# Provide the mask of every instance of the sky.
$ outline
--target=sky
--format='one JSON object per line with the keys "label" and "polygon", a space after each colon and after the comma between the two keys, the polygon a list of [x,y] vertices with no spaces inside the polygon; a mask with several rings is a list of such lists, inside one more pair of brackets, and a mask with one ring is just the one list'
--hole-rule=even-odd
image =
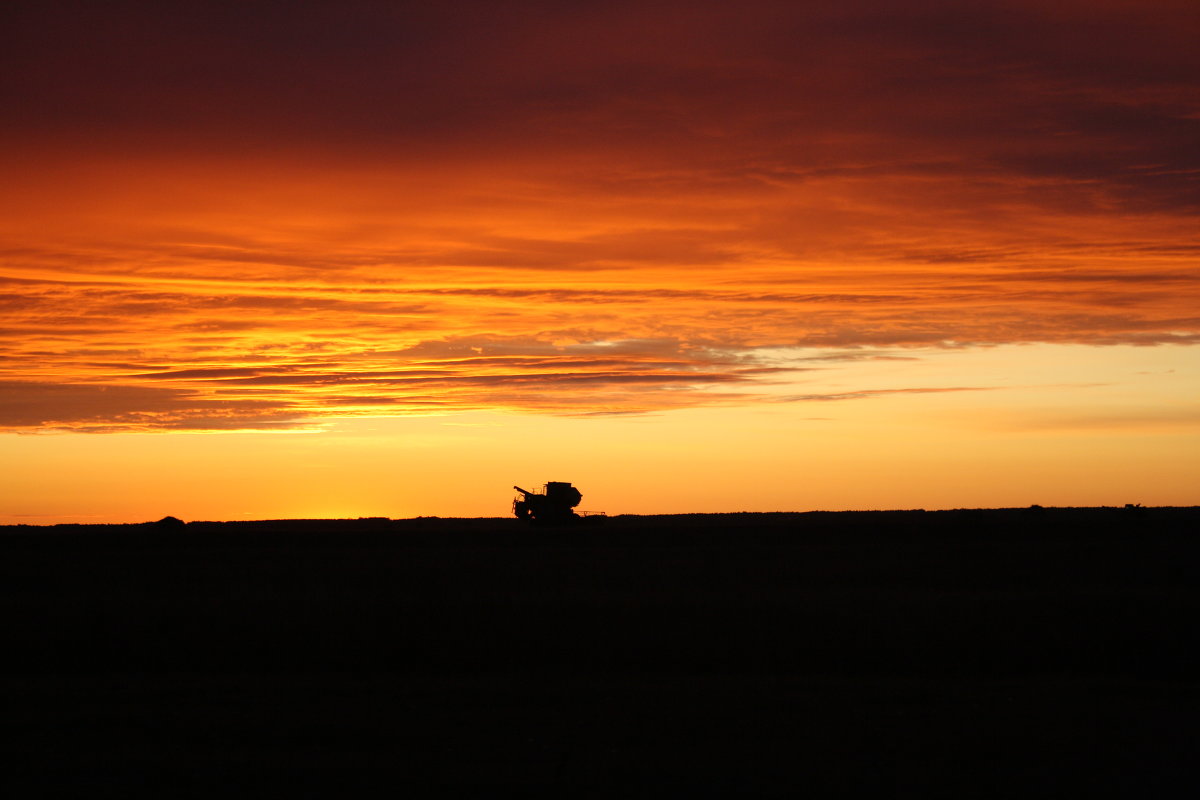
{"label": "sky", "polygon": [[514,485],[574,481],[588,510],[644,513],[1200,503],[1200,24],[1195,0],[722,2],[4,2],[0,15],[0,523],[386,516],[505,516]]}

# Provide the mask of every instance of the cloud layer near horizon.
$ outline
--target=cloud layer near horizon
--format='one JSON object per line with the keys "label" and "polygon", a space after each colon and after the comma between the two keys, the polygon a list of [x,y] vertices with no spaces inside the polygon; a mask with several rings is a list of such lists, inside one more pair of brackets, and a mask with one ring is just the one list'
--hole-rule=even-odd
{"label": "cloud layer near horizon", "polygon": [[779,348],[822,349],[834,358],[903,356],[906,348],[1037,342],[1150,345],[1199,341],[1200,86],[1200,12],[1192,2],[1022,3],[775,3],[577,4],[288,4],[8,4],[0,99],[13,113],[0,134],[6,180],[0,199],[0,430],[272,429],[337,416],[496,408],[560,414],[642,413],[706,403],[756,403],[768,385],[805,377],[793,400],[874,397],[922,386],[865,386],[833,392],[808,379],[812,363],[780,363]]}

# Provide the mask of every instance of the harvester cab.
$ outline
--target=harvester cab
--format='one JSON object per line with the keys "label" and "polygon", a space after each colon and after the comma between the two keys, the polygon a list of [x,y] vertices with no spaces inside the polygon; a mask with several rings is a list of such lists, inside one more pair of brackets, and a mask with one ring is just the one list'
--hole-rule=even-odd
{"label": "harvester cab", "polygon": [[576,521],[581,518],[572,510],[582,501],[582,494],[568,482],[547,482],[541,492],[525,490],[518,486],[512,487],[520,493],[513,501],[513,512],[517,518],[525,521],[544,524],[562,524]]}

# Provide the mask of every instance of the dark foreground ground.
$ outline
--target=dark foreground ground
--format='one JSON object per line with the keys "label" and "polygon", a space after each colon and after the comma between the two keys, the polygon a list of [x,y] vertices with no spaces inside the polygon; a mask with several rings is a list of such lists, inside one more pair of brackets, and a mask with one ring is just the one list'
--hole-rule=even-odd
{"label": "dark foreground ground", "polygon": [[297,797],[364,794],[380,787],[438,783],[459,789],[550,788],[569,796],[637,796],[679,785],[710,795],[832,795],[864,789],[883,796],[1069,796],[1102,791],[1134,797],[1193,797],[1200,786],[1200,650],[1197,646],[1200,508],[1029,510],[624,517],[569,529],[528,529],[513,520],[301,521],[153,526],[0,527],[3,725],[10,730],[2,779],[28,796],[121,797],[144,791],[165,797],[220,797],[236,789]]}

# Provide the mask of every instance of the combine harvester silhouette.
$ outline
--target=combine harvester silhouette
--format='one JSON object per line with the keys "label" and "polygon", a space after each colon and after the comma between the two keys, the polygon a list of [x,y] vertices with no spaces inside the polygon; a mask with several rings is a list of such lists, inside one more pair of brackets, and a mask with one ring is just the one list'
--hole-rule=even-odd
{"label": "combine harvester silhouette", "polygon": [[512,487],[521,493],[513,500],[513,512],[517,518],[534,524],[557,525],[577,523],[585,520],[600,521],[607,516],[602,512],[575,512],[575,507],[581,502],[582,496],[579,490],[567,482],[547,482],[541,492],[527,490],[517,486]]}

